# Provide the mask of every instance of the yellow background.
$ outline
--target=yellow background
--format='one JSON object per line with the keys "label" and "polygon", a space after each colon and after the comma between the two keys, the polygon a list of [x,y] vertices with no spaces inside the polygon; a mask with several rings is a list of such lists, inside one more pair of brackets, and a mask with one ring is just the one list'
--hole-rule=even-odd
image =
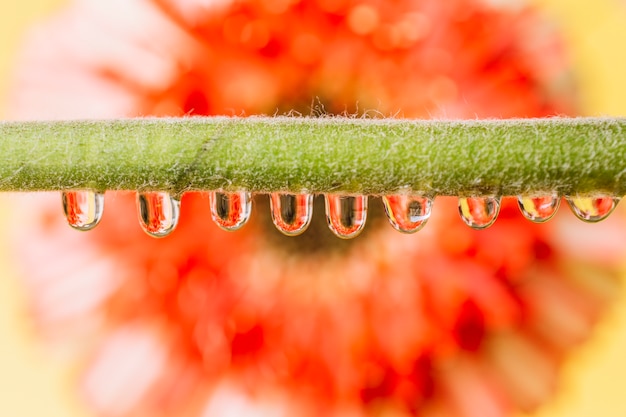
{"label": "yellow background", "polygon": [[[11,244],[5,239],[0,239],[0,417],[38,417],[43,416],[88,417],[87,408],[81,404],[72,384],[73,372],[68,362],[51,356],[49,351],[37,342],[35,331],[27,316],[25,296],[16,277],[16,272],[9,269],[11,263],[7,256],[7,246]],[[50,13],[57,7],[66,2],[59,0],[0,0],[0,115],[4,115],[5,107],[4,97],[10,78],[12,61],[19,47],[20,40],[26,27]],[[4,225],[11,220],[2,216],[8,209],[0,207],[0,237]]]}
{"label": "yellow background", "polygon": [[[7,269],[6,248],[11,243],[0,239],[0,308],[0,416],[28,417],[49,415],[81,417],[89,414],[80,402],[71,383],[74,371],[66,361],[51,354],[40,344],[26,315],[25,300],[13,271]],[[568,42],[582,91],[584,112],[589,115],[605,115],[626,116],[626,0],[535,0],[560,26]],[[626,285],[614,309],[596,330],[593,339],[574,354],[564,370],[561,389],[553,401],[540,410],[539,417],[586,417],[590,416],[619,417],[626,415]],[[65,1],[59,0],[3,0],[0,9],[0,98],[4,96],[10,76],[11,63],[18,48],[20,37],[27,25],[45,16]],[[5,109],[0,99],[0,115]]]}

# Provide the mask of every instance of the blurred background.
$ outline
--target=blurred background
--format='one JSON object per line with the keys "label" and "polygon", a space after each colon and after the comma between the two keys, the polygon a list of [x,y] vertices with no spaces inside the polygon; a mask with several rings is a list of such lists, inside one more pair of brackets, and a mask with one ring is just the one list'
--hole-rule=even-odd
{"label": "blurred background", "polygon": [[[77,372],[71,358],[52,355],[41,345],[27,311],[24,292],[7,257],[10,241],[3,238],[0,242],[0,391],[0,416],[37,416],[41,415],[88,416],[89,412],[78,398],[72,384]],[[537,4],[549,18],[557,24],[567,43],[568,52],[573,60],[575,75],[580,89],[582,113],[586,115],[626,116],[626,55],[623,51],[626,40],[626,2],[621,0],[535,0]],[[626,373],[626,290],[596,329],[591,339],[573,353],[565,365],[561,390],[535,415],[572,417],[598,415],[609,417],[626,415],[626,403],[621,382]],[[66,2],[59,0],[25,0],[20,2],[5,2],[0,8],[0,98],[5,97],[10,81],[13,62],[26,28],[45,17]],[[0,115],[6,114],[6,100],[0,99]],[[0,219],[0,227],[5,228],[10,219],[3,215]],[[626,210],[623,203],[619,210]]]}

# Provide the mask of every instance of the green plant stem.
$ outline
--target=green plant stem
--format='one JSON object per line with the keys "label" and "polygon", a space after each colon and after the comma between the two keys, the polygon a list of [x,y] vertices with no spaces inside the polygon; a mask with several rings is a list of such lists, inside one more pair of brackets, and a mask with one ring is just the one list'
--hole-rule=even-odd
{"label": "green plant stem", "polygon": [[114,190],[160,190],[179,194],[188,190],[250,190],[256,192],[290,192],[335,193],[380,195],[408,191],[438,195],[537,195],[548,192],[563,194],[626,194],[626,119],[592,118],[566,118],[466,121],[426,121],[379,119],[262,117],[240,118],[137,119],[102,121],[8,122],[0,123],[0,191],[27,191],[77,189]]}

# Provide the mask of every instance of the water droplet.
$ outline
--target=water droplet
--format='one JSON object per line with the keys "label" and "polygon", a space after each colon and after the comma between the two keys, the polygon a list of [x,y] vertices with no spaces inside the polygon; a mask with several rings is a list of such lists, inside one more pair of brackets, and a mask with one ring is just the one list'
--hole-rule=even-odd
{"label": "water droplet", "polygon": [[584,221],[592,223],[601,221],[608,217],[619,203],[620,199],[615,197],[606,196],[602,197],[566,197],[568,203],[575,216]]}
{"label": "water droplet", "polygon": [[549,195],[551,196],[533,197],[528,197],[518,196],[518,203],[520,210],[524,217],[536,223],[542,223],[547,221],[555,215],[560,205],[561,198],[556,195]]}
{"label": "water droplet", "polygon": [[180,201],[172,197],[166,192],[145,192],[137,194],[137,201],[138,213],[142,229],[149,235],[155,237],[164,237],[171,233],[177,225],[179,219],[180,207]]}
{"label": "water droplet", "polygon": [[459,198],[459,212],[462,219],[468,226],[478,230],[487,228],[494,223],[498,215],[500,208],[500,197],[468,197],[466,198]]}
{"label": "water droplet", "polygon": [[383,196],[383,202],[387,216],[392,226],[397,230],[404,233],[414,233],[424,227],[431,214],[432,201],[429,197],[406,195]]}
{"label": "water droplet", "polygon": [[93,229],[100,221],[102,217],[104,205],[104,194],[92,191],[62,191],[62,200],[63,210],[69,225],[76,230],[85,231]]}
{"label": "water droplet", "polygon": [[295,236],[304,232],[309,225],[312,217],[313,195],[307,194],[296,195],[273,193],[270,197],[270,208],[273,222],[279,231],[288,236]]}
{"label": "water droplet", "polygon": [[235,231],[242,227],[249,219],[251,212],[252,201],[251,194],[247,192],[226,193],[220,192],[210,192],[209,196],[211,211],[211,215],[214,222],[221,228],[228,231]]}
{"label": "water droplet", "polygon": [[368,201],[367,196],[355,196],[325,195],[326,215],[329,228],[336,236],[345,239],[355,238],[362,230],[366,222]]}

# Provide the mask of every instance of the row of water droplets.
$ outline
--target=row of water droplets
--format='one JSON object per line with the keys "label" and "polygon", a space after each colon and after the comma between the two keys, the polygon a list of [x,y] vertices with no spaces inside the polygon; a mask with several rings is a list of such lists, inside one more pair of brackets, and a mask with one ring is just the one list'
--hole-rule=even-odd
{"label": "row of water droplets", "polygon": [[[174,230],[178,222],[180,211],[180,201],[166,192],[139,192],[137,196],[138,215],[142,229],[152,237],[164,237]],[[335,235],[344,239],[356,237],[363,229],[367,216],[368,196],[347,196],[330,194],[325,196],[325,209],[328,226]],[[270,197],[270,209],[273,222],[277,229],[287,236],[295,236],[304,232],[310,224],[313,211],[313,194],[288,194],[272,193]],[[401,194],[382,197],[386,214],[392,227],[402,233],[413,233],[423,228],[431,214],[433,199],[426,196]],[[252,197],[250,192],[229,193],[214,191],[209,193],[210,210],[213,221],[223,230],[234,231],[242,227],[250,217],[252,205]],[[91,191],[64,191],[62,195],[63,209],[69,225],[76,229],[85,231],[94,228],[102,217],[104,205],[104,194]],[[458,201],[459,215],[467,225],[475,229],[484,229],[494,224],[500,209],[501,197],[461,197]],[[607,196],[597,197],[565,197],[575,215],[585,222],[598,222],[609,216],[619,202],[619,198]],[[559,207],[561,199],[557,194],[538,197],[517,197],[520,211],[527,219],[537,223],[543,223],[553,217]]]}

